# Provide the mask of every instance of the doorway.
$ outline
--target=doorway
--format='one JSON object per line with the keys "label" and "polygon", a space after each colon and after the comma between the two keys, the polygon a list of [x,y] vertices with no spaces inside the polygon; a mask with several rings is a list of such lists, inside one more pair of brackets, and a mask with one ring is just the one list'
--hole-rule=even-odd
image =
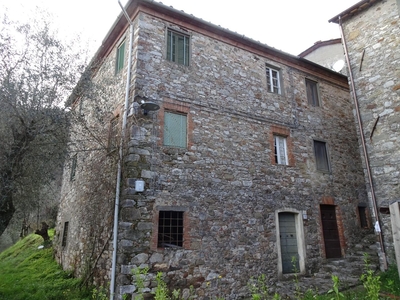
{"label": "doorway", "polygon": [[336,207],[333,205],[320,205],[321,218],[322,224],[323,235],[325,248],[326,258],[338,258],[342,257],[341,252],[340,240],[339,235],[337,223],[336,212]]}

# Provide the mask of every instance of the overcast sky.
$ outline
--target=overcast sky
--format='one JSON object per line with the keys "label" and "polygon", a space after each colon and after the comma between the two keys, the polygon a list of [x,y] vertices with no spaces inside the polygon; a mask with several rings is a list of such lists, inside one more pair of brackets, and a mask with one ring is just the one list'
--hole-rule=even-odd
{"label": "overcast sky", "polygon": [[[337,24],[330,24],[328,20],[358,2],[360,0],[281,0],[277,1],[269,0],[248,0],[244,1],[232,0],[163,0],[162,3],[195,16],[273,47],[291,54],[297,55],[318,41],[332,39],[340,37],[339,29]],[[90,40],[90,46],[95,52],[108,31],[121,11],[117,0],[0,0],[0,11],[8,10],[9,16],[13,19],[26,20],[35,6],[41,7],[53,15],[55,25],[62,34],[80,34],[84,40]],[[124,5],[128,0],[120,0]]]}

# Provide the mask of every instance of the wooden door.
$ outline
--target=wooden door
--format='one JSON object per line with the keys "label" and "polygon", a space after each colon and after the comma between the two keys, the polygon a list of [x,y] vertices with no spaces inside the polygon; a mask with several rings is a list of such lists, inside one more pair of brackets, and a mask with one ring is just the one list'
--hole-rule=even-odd
{"label": "wooden door", "polygon": [[321,218],[322,222],[323,235],[325,247],[326,258],[341,258],[341,249],[336,217],[335,206],[333,205],[320,205]]}

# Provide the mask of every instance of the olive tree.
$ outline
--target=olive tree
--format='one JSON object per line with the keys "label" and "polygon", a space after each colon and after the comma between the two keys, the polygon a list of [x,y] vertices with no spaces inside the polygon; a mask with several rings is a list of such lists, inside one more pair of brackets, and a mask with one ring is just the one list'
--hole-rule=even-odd
{"label": "olive tree", "polygon": [[27,24],[19,24],[10,20],[7,16],[3,16],[1,21],[0,34],[0,235],[4,232],[16,211],[30,211],[40,208],[40,203],[44,203],[49,200],[49,193],[43,193],[43,190],[50,190],[54,181],[61,176],[63,160],[66,154],[68,135],[68,117],[63,104],[83,72],[82,53],[78,53],[71,44],[63,43],[45,19],[41,18]]}

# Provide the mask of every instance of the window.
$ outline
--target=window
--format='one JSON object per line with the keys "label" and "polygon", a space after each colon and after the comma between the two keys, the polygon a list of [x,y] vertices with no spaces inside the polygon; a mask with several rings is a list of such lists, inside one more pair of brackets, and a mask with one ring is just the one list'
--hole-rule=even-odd
{"label": "window", "polygon": [[71,168],[70,177],[70,181],[73,181],[75,179],[77,163],[77,154],[73,154],[75,155],[72,158]]}
{"label": "window", "polygon": [[187,148],[187,115],[165,111],[164,114],[164,126],[163,145],[168,146],[182,148]]}
{"label": "window", "polygon": [[183,247],[183,219],[184,211],[159,211],[158,230],[158,237],[157,246],[158,248],[171,247]]}
{"label": "window", "polygon": [[359,205],[358,208],[358,212],[360,224],[361,229],[362,228],[368,228],[367,214],[367,210],[366,205]]}
{"label": "window", "polygon": [[274,136],[275,152],[275,163],[277,164],[288,165],[287,148],[286,137],[276,135]]}
{"label": "window", "polygon": [[290,129],[286,127],[282,126],[275,125],[271,125],[270,129],[270,133],[268,138],[269,140],[268,142],[271,148],[270,155],[272,165],[279,165],[294,166],[295,164],[292,141],[290,135]]}
{"label": "window", "polygon": [[116,73],[120,72],[123,68],[124,67],[125,49],[125,41],[123,41],[117,49],[116,64]]}
{"label": "window", "polygon": [[277,94],[281,94],[281,92],[279,70],[274,69],[267,66],[266,68],[267,84],[268,92],[277,93]]}
{"label": "window", "polygon": [[306,87],[308,103],[313,106],[320,106],[318,94],[318,86],[317,82],[307,79],[306,80]]}
{"label": "window", "polygon": [[325,142],[317,141],[314,140],[314,151],[315,155],[316,163],[317,170],[326,171],[330,171],[327,153],[326,143]]}
{"label": "window", "polygon": [[189,66],[189,36],[169,30],[168,29],[167,40],[167,59],[170,61],[175,62],[179,64]]}
{"label": "window", "polygon": [[67,243],[68,232],[69,222],[65,222],[64,225],[64,227],[62,239],[62,247],[65,247]]}
{"label": "window", "polygon": [[119,140],[118,139],[118,131],[119,117],[117,116],[110,121],[109,128],[109,132],[108,143],[107,148],[108,152],[115,151],[113,150],[117,149]]}

